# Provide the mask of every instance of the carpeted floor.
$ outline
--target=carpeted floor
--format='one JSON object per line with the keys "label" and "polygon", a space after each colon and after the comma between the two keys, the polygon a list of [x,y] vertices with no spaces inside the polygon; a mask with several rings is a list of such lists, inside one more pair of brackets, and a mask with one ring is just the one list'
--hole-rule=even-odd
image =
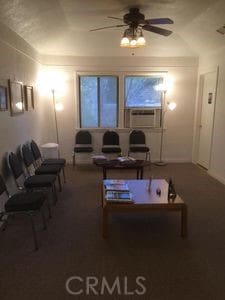
{"label": "carpeted floor", "polygon": [[[40,217],[36,218],[40,248],[37,252],[33,251],[33,243],[29,221],[25,218],[17,217],[8,225],[6,232],[0,232],[0,299],[4,300],[49,299],[114,299],[189,300],[221,300],[225,298],[225,186],[208,176],[205,171],[192,164],[170,164],[163,167],[152,166],[151,172],[155,178],[173,178],[177,191],[188,205],[189,213],[188,226],[189,234],[187,239],[180,238],[180,217],[178,213],[156,213],[141,215],[115,215],[110,220],[110,236],[108,240],[104,240],[101,235],[100,185],[102,177],[101,171],[94,166],[81,166],[74,168],[68,166],[66,170],[67,182],[64,186],[57,205],[53,209],[53,218],[48,221],[48,228],[46,232],[42,230]],[[112,295],[105,288],[104,295],[95,296],[92,290],[88,291],[85,279],[92,283],[98,281],[96,291],[101,294],[102,282],[106,281],[112,286],[113,282],[118,283]],[[134,178],[134,171],[125,171],[121,173],[111,171],[110,176],[114,178]],[[65,283],[72,276],[80,277],[70,281],[71,291],[84,290],[80,295],[71,295],[66,291]],[[142,290],[136,281],[138,276],[142,276],[146,279],[142,282],[147,292],[143,295],[136,294]],[[150,170],[146,168],[144,177],[149,178]]]}

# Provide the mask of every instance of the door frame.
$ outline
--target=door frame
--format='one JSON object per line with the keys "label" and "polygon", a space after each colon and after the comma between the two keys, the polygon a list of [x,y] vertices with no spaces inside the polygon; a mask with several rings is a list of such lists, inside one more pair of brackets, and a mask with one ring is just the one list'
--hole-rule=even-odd
{"label": "door frame", "polygon": [[212,147],[213,143],[214,131],[215,119],[215,115],[217,99],[217,91],[219,72],[219,66],[216,66],[216,67],[205,69],[199,72],[198,82],[197,89],[198,89],[197,94],[196,112],[195,119],[194,131],[193,158],[193,162],[197,164],[198,164],[199,149],[200,143],[199,145],[200,139],[200,129],[202,112],[203,98],[204,77],[206,75],[209,73],[215,72],[216,74],[215,95],[214,99],[215,103],[214,102],[213,117],[212,130],[211,139],[210,150],[209,165],[207,171],[209,171],[211,166]]}

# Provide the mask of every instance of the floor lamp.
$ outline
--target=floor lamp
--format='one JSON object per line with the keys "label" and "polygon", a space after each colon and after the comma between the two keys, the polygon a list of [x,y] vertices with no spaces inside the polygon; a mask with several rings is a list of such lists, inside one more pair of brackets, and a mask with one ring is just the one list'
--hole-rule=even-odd
{"label": "floor lamp", "polygon": [[54,111],[55,124],[56,132],[56,139],[58,146],[58,157],[60,157],[59,142],[59,137],[58,124],[57,117],[57,113],[56,104],[57,106],[55,99],[55,91],[54,89],[50,90],[52,91],[53,107]]}
{"label": "floor lamp", "polygon": [[162,111],[161,125],[161,129],[160,146],[160,152],[159,161],[157,161],[156,160],[155,165],[160,166],[165,166],[167,163],[162,159],[163,151],[164,132],[164,127],[165,115],[168,110],[174,110],[176,107],[176,103],[174,102],[169,102],[165,103],[165,101],[166,91],[163,91]]}

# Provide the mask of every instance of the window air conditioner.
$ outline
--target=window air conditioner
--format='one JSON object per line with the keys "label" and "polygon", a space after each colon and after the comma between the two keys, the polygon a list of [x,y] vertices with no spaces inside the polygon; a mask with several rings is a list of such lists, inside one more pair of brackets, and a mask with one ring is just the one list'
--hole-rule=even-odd
{"label": "window air conditioner", "polygon": [[130,110],[130,127],[160,127],[160,121],[161,109],[134,109]]}

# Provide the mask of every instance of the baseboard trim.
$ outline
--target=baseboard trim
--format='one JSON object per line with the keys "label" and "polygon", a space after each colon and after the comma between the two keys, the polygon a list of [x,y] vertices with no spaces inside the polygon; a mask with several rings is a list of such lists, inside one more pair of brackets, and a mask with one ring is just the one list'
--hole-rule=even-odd
{"label": "baseboard trim", "polygon": [[222,176],[213,171],[208,171],[207,173],[211,176],[216,179],[220,182],[225,185],[225,178]]}
{"label": "baseboard trim", "polygon": [[[192,163],[192,160],[190,159],[163,159],[163,161],[165,161],[167,163]],[[159,161],[157,160],[152,160],[153,163]]]}

